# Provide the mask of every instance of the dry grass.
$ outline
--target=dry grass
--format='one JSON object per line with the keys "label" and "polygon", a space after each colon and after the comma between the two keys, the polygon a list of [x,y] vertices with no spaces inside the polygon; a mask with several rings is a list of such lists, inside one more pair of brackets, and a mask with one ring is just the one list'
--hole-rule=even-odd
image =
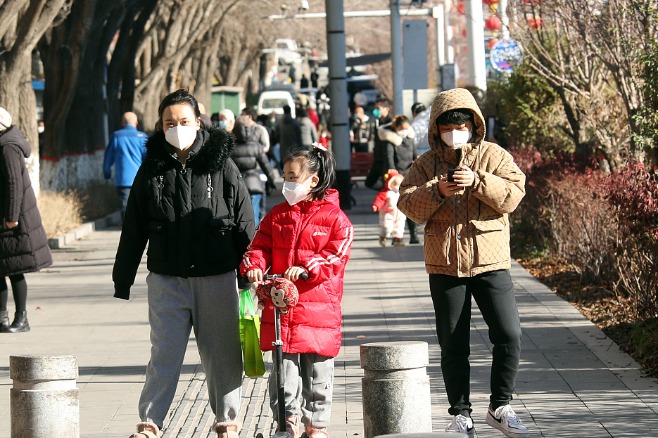
{"label": "dry grass", "polygon": [[101,218],[119,209],[119,203],[115,187],[101,182],[91,184],[83,191],[54,192],[46,191],[41,191],[38,200],[39,209],[42,217],[42,221],[48,237],[52,237],[66,233],[78,227],[84,222]]}

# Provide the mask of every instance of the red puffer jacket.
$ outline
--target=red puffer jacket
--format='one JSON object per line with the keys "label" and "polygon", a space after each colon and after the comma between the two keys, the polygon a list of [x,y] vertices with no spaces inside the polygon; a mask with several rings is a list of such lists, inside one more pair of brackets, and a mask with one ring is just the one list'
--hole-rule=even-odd
{"label": "red puffer jacket", "polygon": [[[345,267],[349,258],[353,235],[353,228],[349,219],[339,207],[337,190],[328,190],[325,200],[304,201],[292,206],[284,202],[274,207],[261,222],[258,230],[243,259],[240,270],[243,277],[249,269],[260,268],[264,273],[268,267],[271,274],[282,274],[289,266],[302,266],[308,271],[309,279],[295,282],[299,292],[299,303],[286,314],[281,316],[281,327],[284,353],[315,353],[332,358],[338,354],[342,340],[341,335],[343,283]],[[275,337],[273,305],[269,304],[263,311],[261,322],[261,350],[272,350]]]}

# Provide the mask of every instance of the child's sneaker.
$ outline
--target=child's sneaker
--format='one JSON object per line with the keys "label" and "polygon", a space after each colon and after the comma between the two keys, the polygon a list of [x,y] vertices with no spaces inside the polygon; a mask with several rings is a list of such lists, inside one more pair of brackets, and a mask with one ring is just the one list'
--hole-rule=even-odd
{"label": "child's sneaker", "polygon": [[486,418],[487,424],[499,430],[508,437],[515,438],[524,438],[528,436],[529,430],[524,426],[519,418],[509,404],[498,407],[494,412],[490,404],[488,409],[487,420]]}
{"label": "child's sneaker", "polygon": [[392,245],[395,246],[403,246],[405,245],[402,239],[403,238],[393,238],[392,241]]}
{"label": "child's sneaker", "polygon": [[379,242],[380,246],[385,247],[386,245],[386,237],[384,236],[380,236],[379,238]]}
{"label": "child's sneaker", "polygon": [[470,438],[474,438],[474,424],[472,418],[464,416],[460,414],[455,416],[450,424],[446,427],[445,431],[466,434]]}

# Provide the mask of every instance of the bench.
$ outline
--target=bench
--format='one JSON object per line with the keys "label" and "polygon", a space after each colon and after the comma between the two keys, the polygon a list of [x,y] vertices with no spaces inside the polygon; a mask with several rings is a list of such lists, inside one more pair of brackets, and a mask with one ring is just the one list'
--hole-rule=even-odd
{"label": "bench", "polygon": [[374,157],[372,153],[368,152],[353,152],[351,155],[350,176],[353,185],[356,185],[358,181],[365,181],[366,177],[370,170]]}

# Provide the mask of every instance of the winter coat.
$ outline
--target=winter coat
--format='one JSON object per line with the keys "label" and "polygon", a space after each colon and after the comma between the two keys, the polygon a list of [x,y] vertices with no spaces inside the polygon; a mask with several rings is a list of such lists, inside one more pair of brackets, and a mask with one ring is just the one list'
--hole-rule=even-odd
{"label": "winter coat", "polygon": [[105,179],[110,179],[112,166],[115,165],[115,186],[120,187],[131,187],[137,172],[146,152],[145,145],[147,139],[147,135],[131,125],[126,125],[121,129],[114,132],[106,148],[104,157],[103,170]]}
{"label": "winter coat", "polygon": [[416,147],[417,154],[421,154],[429,149],[428,136],[429,125],[430,109],[427,109],[419,113],[418,113],[411,124],[411,126],[414,131],[414,143]]}
{"label": "winter coat", "polygon": [[395,169],[403,175],[407,173],[416,157],[416,149],[414,143],[414,131],[409,129],[406,137],[401,137],[392,127],[389,123],[379,128],[377,134],[380,141],[383,145],[385,153],[384,156],[384,173],[391,169]]}
{"label": "winter coat", "polygon": [[[46,233],[43,226],[36,199],[25,163],[25,158],[29,157],[31,153],[30,145],[16,126],[12,126],[0,134],[0,177],[2,190],[0,190],[0,276],[4,276],[38,271],[52,264],[52,258]],[[18,222],[18,226],[10,229],[4,227],[5,222]]]}
{"label": "winter coat", "polygon": [[305,146],[310,146],[318,140],[318,136],[317,131],[313,123],[309,117],[302,117],[300,121],[301,144]]}
{"label": "winter coat", "polygon": [[[309,275],[308,279],[295,282],[299,292],[299,303],[286,314],[281,316],[281,329],[284,353],[315,353],[329,357],[336,357],[342,344],[341,335],[343,283],[345,267],[349,258],[353,235],[353,228],[351,222],[339,206],[338,191],[330,189],[324,200],[303,201],[293,206],[284,202],[274,207],[261,222],[255,237],[244,257],[240,270],[243,276],[250,269],[259,268],[264,272],[268,269],[270,274],[282,274],[289,266],[300,266],[305,268]],[[261,323],[261,350],[272,350],[275,337],[273,306],[270,302],[263,312]]]}
{"label": "winter coat", "polygon": [[116,298],[128,299],[143,252],[148,241],[147,266],[149,271],[164,275],[186,278],[219,275],[236,269],[254,233],[254,220],[250,197],[237,166],[230,158],[233,142],[231,135],[224,130],[211,127],[198,131],[197,138],[190,150],[185,166],[178,160],[172,146],[167,143],[162,131],[157,132],[148,139],[146,157],[138,172],[130,194],[113,272]]}
{"label": "winter coat", "polygon": [[284,114],[276,126],[276,136],[280,145],[280,155],[282,160],[284,159],[291,148],[300,147],[302,144],[300,123],[290,115]]}
{"label": "winter coat", "polygon": [[[432,106],[428,138],[431,149],[416,160],[401,184],[398,207],[416,223],[426,222],[424,245],[426,271],[431,274],[443,274],[459,277],[471,277],[485,272],[511,268],[508,214],[515,210],[525,193],[525,176],[514,162],[512,156],[498,145],[485,141],[485,121],[472,95],[465,89],[452,89],[441,93],[435,99]],[[448,110],[465,108],[474,113],[474,131],[471,143],[462,146],[460,155],[442,141],[436,123],[439,116]],[[476,172],[477,176],[473,186],[465,189],[461,194],[445,198],[440,195],[438,183],[441,177],[446,175],[448,169],[463,165]]]}
{"label": "winter coat", "polygon": [[355,114],[350,121],[350,129],[352,132],[353,144],[367,144],[374,139],[375,125],[374,121],[365,115],[361,119]]}
{"label": "winter coat", "polygon": [[261,127],[259,125],[247,126],[237,124],[233,131],[235,138],[235,146],[231,153],[231,157],[237,166],[242,175],[244,181],[250,194],[260,194],[264,193],[263,186],[258,170],[258,166],[267,177],[269,184],[274,185],[274,176],[267,157],[262,146],[258,141]]}

